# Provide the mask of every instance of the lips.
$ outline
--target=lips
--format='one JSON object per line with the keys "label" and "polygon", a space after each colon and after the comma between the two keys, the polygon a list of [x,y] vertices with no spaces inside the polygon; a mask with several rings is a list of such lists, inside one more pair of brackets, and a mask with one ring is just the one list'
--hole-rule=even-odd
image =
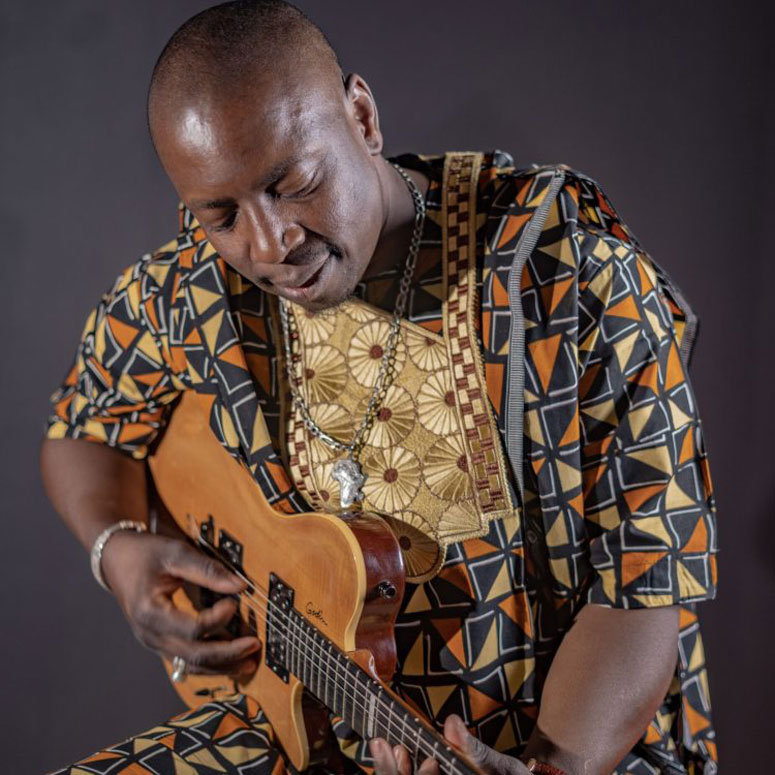
{"label": "lips", "polygon": [[312,286],[319,276],[323,267],[331,254],[327,254],[309,267],[303,267],[306,271],[297,278],[295,278],[290,282],[285,283],[279,282],[274,284],[286,290],[304,289]]}
{"label": "lips", "polygon": [[287,291],[293,291],[311,287],[318,278],[323,267],[332,253],[328,252],[311,263],[296,267],[289,266],[284,277],[274,278],[266,278],[274,287]]}
{"label": "lips", "polygon": [[284,282],[272,281],[272,292],[293,302],[304,305],[313,304],[327,281],[330,271],[333,256],[330,252],[310,265],[303,267],[304,272],[298,272],[284,278]]}
{"label": "lips", "polygon": [[322,271],[323,267],[321,266],[309,279],[298,287],[303,289],[311,287],[316,282],[320,275]]}

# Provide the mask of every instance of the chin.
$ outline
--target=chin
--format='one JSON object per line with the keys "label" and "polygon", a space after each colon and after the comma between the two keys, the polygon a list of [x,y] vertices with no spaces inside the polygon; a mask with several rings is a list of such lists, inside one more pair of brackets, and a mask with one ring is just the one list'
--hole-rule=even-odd
{"label": "chin", "polygon": [[352,297],[353,293],[345,293],[332,296],[325,296],[303,302],[296,302],[305,309],[311,312],[320,312],[328,310],[332,310],[338,307],[348,299]]}
{"label": "chin", "polygon": [[[358,279],[352,280],[352,273],[344,273],[343,281],[338,284],[330,282],[326,285],[330,286],[322,289],[319,295],[311,299],[298,303],[306,309],[312,312],[317,312],[334,309],[346,301],[354,296],[355,289],[359,281]],[[337,287],[329,287],[335,285]]]}

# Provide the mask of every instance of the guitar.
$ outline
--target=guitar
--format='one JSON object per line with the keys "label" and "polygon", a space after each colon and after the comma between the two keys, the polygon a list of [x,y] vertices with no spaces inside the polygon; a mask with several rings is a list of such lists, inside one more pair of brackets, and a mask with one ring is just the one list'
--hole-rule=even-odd
{"label": "guitar", "polygon": [[[250,586],[240,596],[236,625],[258,637],[262,646],[257,672],[246,680],[217,676],[189,675],[173,685],[190,708],[240,691],[254,698],[265,712],[288,759],[299,771],[328,758],[328,709],[343,718],[362,738],[383,737],[392,745],[403,744],[417,765],[428,756],[436,759],[444,775],[480,775],[479,770],[387,685],[397,666],[393,628],[404,590],[404,564],[396,538],[381,517],[363,512],[286,514],[273,510],[252,476],[221,447],[210,430],[207,416],[196,393],[184,393],[149,464],[159,502],[156,509],[162,530],[166,519],[175,522],[166,529],[180,530],[206,552],[216,557]],[[174,603],[184,611],[213,604],[213,597],[183,587],[175,592]],[[169,675],[173,666],[164,660]]]}

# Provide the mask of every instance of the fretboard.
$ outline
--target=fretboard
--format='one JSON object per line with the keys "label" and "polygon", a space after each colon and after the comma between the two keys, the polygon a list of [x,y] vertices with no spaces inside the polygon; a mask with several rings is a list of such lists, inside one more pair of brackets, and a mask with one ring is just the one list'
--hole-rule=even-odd
{"label": "fretboard", "polygon": [[392,745],[403,744],[417,764],[430,756],[438,761],[441,772],[447,775],[478,775],[475,770],[450,747],[439,733],[417,715],[406,705],[386,691],[384,687],[324,636],[295,610],[291,609],[282,617],[269,617],[276,637],[284,639],[286,645],[285,656],[286,668],[304,684],[306,688],[334,713],[344,719],[358,735],[365,739],[381,736]]}

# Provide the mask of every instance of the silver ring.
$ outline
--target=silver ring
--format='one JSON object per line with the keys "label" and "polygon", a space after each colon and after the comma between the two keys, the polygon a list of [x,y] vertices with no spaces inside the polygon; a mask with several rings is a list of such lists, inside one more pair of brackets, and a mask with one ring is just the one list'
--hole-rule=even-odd
{"label": "silver ring", "polygon": [[176,683],[181,682],[185,677],[187,670],[187,664],[185,659],[179,656],[175,656],[172,660],[172,667],[171,680]]}

